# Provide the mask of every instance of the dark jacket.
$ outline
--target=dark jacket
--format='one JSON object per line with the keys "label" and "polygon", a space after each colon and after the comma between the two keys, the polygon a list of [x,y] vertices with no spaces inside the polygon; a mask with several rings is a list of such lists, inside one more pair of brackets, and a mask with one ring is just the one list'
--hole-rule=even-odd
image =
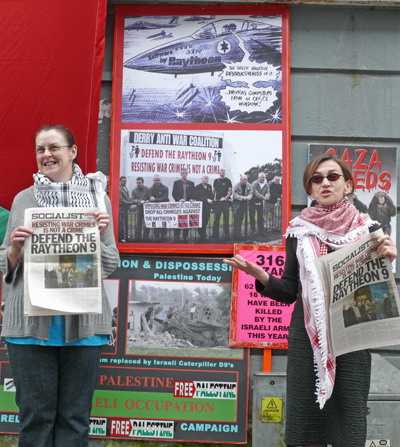
{"label": "dark jacket", "polygon": [[216,179],[215,179],[213,183],[214,193],[214,197],[217,202],[228,195],[229,189],[232,190],[232,184],[231,180],[226,177],[222,178],[220,177]]}
{"label": "dark jacket", "polygon": [[161,184],[155,185],[154,185],[150,188],[149,193],[150,197],[154,197],[154,202],[168,202],[169,200],[168,196],[169,192],[168,187],[160,183]]}
{"label": "dark jacket", "polygon": [[144,186],[142,187],[144,188],[135,188],[132,192],[132,199],[133,203],[138,204],[142,201],[148,201],[150,196],[150,191],[148,187]]}
{"label": "dark jacket", "polygon": [[194,192],[194,196],[195,200],[198,200],[203,202],[204,203],[208,203],[208,199],[213,200],[213,194],[211,185],[207,184],[205,184],[199,183],[195,188]]}
{"label": "dark jacket", "polygon": [[120,207],[126,209],[128,209],[132,204],[133,203],[130,197],[129,191],[127,187],[125,186],[121,186],[120,189]]}
{"label": "dark jacket", "polygon": [[[186,182],[182,182],[184,181],[180,179],[174,182],[173,186],[172,197],[173,197],[175,201],[179,201],[183,199],[189,200],[194,199],[194,184],[193,182],[188,180]],[[184,183],[186,183],[186,197],[184,197]]]}

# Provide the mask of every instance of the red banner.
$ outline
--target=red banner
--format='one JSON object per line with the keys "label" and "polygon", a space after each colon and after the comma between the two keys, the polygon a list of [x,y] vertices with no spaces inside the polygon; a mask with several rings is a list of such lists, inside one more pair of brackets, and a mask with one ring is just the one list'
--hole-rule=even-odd
{"label": "red banner", "polygon": [[73,0],[58,2],[51,0],[39,0],[35,1],[4,1],[0,2],[0,146],[0,205],[8,208],[17,192],[32,183],[32,175],[36,170],[33,143],[34,131],[43,124],[61,123],[70,128],[76,137],[79,149],[78,161],[84,171],[93,171],[96,166],[97,119],[102,66],[104,54],[104,39],[106,8],[106,0]]}

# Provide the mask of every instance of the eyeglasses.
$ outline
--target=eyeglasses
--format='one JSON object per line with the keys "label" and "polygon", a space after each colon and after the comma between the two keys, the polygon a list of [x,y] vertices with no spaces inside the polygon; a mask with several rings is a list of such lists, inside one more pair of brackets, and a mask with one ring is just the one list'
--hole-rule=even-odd
{"label": "eyeglasses", "polygon": [[71,146],[66,145],[58,146],[60,145],[51,144],[53,145],[43,146],[38,146],[36,149],[36,154],[41,155],[45,153],[46,149],[53,155],[63,148],[67,148]]}
{"label": "eyeglasses", "polygon": [[343,176],[342,174],[334,173],[330,173],[326,176],[324,176],[320,174],[316,174],[314,175],[310,178],[310,182],[316,184],[321,184],[325,178],[330,182],[336,182],[339,178]]}

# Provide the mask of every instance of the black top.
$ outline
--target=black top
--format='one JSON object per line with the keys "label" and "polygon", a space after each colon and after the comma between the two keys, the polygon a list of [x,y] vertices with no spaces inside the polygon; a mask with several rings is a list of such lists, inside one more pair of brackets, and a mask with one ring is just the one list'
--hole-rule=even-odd
{"label": "black top", "polygon": [[172,195],[175,201],[179,201],[183,199],[186,200],[190,200],[194,198],[194,184],[193,182],[188,180],[186,181],[179,179],[174,182],[173,187]]}
{"label": "black top", "polygon": [[167,202],[169,201],[168,194],[169,192],[168,187],[162,184],[152,184],[154,185],[150,188],[149,193],[150,197],[154,197],[154,202]]}
{"label": "black top", "polygon": [[207,184],[204,184],[200,183],[195,187],[194,194],[195,199],[198,200],[202,201],[204,203],[208,203],[208,199],[213,201],[213,194],[211,185]]}
{"label": "black top", "polygon": [[272,203],[276,203],[279,198],[281,198],[282,192],[282,186],[281,184],[272,182],[269,186],[270,191],[270,195],[269,202]]}
{"label": "black top", "polygon": [[220,176],[219,178],[215,179],[213,183],[214,190],[215,196],[215,200],[219,200],[227,196],[229,191],[232,187],[232,183],[231,180],[226,177],[221,178]]}

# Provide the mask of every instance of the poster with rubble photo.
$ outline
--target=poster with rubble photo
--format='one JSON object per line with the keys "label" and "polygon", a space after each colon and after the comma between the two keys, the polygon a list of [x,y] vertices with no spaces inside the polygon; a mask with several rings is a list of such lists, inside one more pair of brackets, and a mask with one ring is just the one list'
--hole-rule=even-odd
{"label": "poster with rubble photo", "polygon": [[150,129],[152,130],[124,129],[121,133],[121,140],[119,164],[119,179],[112,175],[112,184],[119,188],[119,241],[137,250],[137,243],[156,243],[157,252],[164,244],[214,244],[208,248],[214,250],[216,245],[243,241],[256,242],[277,241],[281,239],[288,213],[287,166],[283,161],[282,132],[277,130],[259,131],[220,130],[216,131]]}
{"label": "poster with rubble photo", "polygon": [[[100,356],[97,384],[92,404],[90,436],[105,447],[114,445],[115,440],[123,440],[126,447],[135,447],[138,440],[181,442],[227,443],[247,443],[248,389],[249,364],[247,352],[241,349],[229,349],[228,342],[231,268],[219,258],[199,257],[153,257],[145,255],[122,255],[119,268],[105,281],[105,290],[116,321],[114,335],[117,339],[112,349],[106,346]],[[17,433],[19,421],[11,372],[6,356],[0,351],[0,433]]]}
{"label": "poster with rubble photo", "polygon": [[218,258],[198,257],[168,257],[141,255],[123,255],[119,268],[108,280],[119,280],[119,286],[113,288],[114,294],[118,293],[118,348],[115,355],[103,355],[100,361],[100,370],[92,414],[95,421],[106,420],[106,438],[128,440],[143,439],[179,442],[184,441],[239,443],[246,443],[248,391],[247,387],[248,359],[243,349],[229,349],[228,344],[229,312],[231,288],[231,267]]}
{"label": "poster with rubble photo", "polygon": [[[165,10],[167,15],[124,15],[122,27],[122,84],[121,119],[124,123],[140,122],[203,123],[282,123],[282,93],[284,64],[283,47],[287,43],[283,41],[283,19],[280,13],[261,12],[256,16],[257,10],[253,8],[253,14],[220,14],[198,15],[198,11],[192,15],[177,11],[177,15]],[[161,14],[163,9],[157,8]]]}
{"label": "poster with rubble photo", "polygon": [[359,212],[368,213],[371,219],[378,221],[381,225],[384,233],[389,234],[396,244],[397,214],[398,163],[397,152],[397,147],[383,146],[361,145],[309,144],[309,160],[325,153],[335,156],[347,163],[352,170],[355,190],[350,197]]}

